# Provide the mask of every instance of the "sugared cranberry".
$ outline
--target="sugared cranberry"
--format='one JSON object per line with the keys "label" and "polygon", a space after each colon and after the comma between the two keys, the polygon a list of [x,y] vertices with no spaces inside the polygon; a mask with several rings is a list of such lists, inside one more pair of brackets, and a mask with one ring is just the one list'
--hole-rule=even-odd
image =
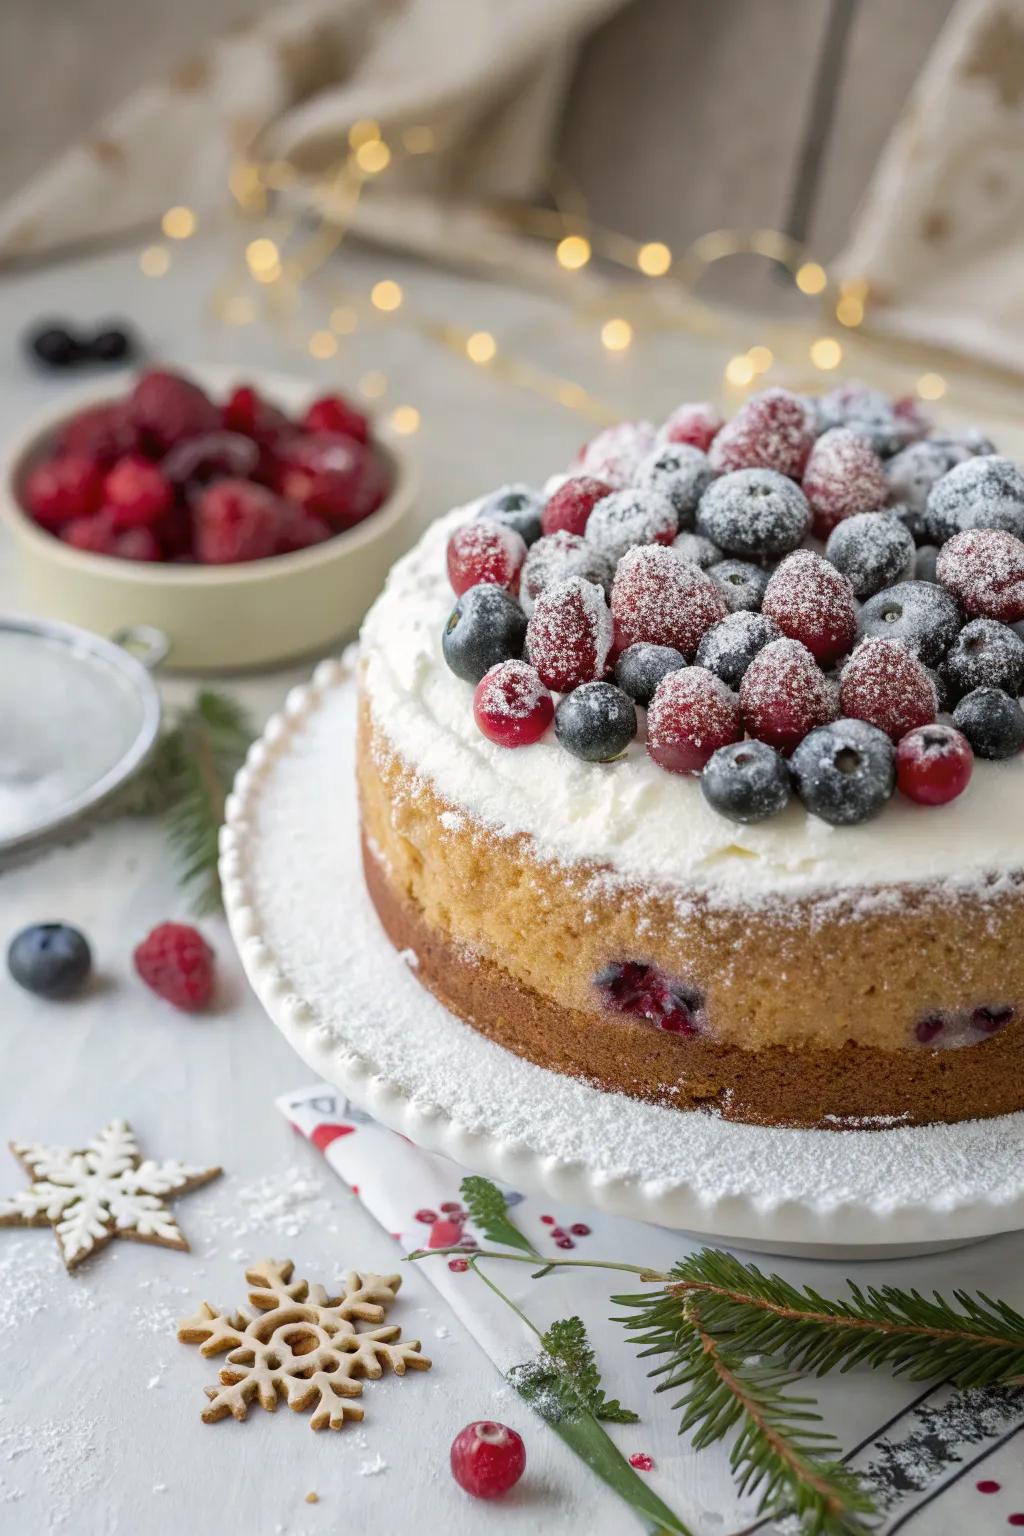
{"label": "sugared cranberry", "polygon": [[784,638],[770,643],[756,654],[744,673],[740,686],[740,703],[744,720],[750,734],[774,747],[785,756],[789,756],[809,731],[834,719],[837,711],[837,699],[807,647],[793,639]]}
{"label": "sugared cranberry", "polygon": [[562,531],[582,536],[594,505],[612,493],[612,487],[606,482],[592,477],[582,476],[568,480],[549,498],[542,512],[542,528],[545,536]]}
{"label": "sugared cranberry", "polygon": [[691,660],[703,635],[725,617],[727,610],[723,599],[711,578],[696,565],[679,557],[676,552],[657,543],[630,549],[619,562],[611,592],[611,609],[618,652],[640,642],[671,647]]}
{"label": "sugared cranberry", "polygon": [[528,623],[526,638],[527,656],[548,688],[567,693],[582,683],[603,679],[612,642],[612,621],[602,588],[579,577],[571,577],[541,592]]}
{"label": "sugared cranberry", "polygon": [[918,1021],[915,1026],[914,1031],[916,1039],[922,1044],[929,1044],[942,1032],[945,1026],[945,1020],[940,1016],[932,1015]]}
{"label": "sugared cranberry", "polygon": [[784,560],[769,580],[762,603],[762,613],[774,620],[783,634],[802,643],[823,667],[832,664],[852,648],[857,628],[856,608],[849,580],[827,561],[810,550],[797,550]]}
{"label": "sugared cranberry", "polygon": [[161,454],[183,439],[214,431],[219,424],[220,412],[198,385],[173,372],[162,370],[152,370],[143,374],[136,383],[130,398],[131,417],[147,449]]}
{"label": "sugared cranberry", "polygon": [[974,528],[957,534],[942,547],[937,560],[936,573],[939,582],[959,603],[969,618],[985,617],[1011,623],[1024,618],[1024,541],[1001,529]]}
{"label": "sugared cranberry", "polygon": [[527,548],[521,536],[509,527],[481,519],[465,523],[455,530],[449,539],[446,556],[448,577],[455,594],[460,595],[474,585],[486,583],[512,591],[518,591],[520,570],[526,558]]}
{"label": "sugared cranberry", "polygon": [[364,444],[369,440],[369,423],[367,417],[339,395],[329,395],[314,401],[307,410],[302,422],[303,430],[308,433],[330,432],[342,434]]}
{"label": "sugared cranberry", "polygon": [[265,558],[275,554],[281,523],[281,507],[278,498],[265,488],[245,481],[226,479],[206,488],[198,503],[195,516],[195,536],[196,552],[201,562],[207,564],[229,564]]}
{"label": "sugared cranberry", "polygon": [[620,422],[601,431],[582,449],[579,462],[581,474],[607,482],[614,490],[621,489],[632,484],[636,469],[656,445],[656,429],[648,420]]}
{"label": "sugared cranberry", "polygon": [[655,544],[671,545],[678,531],[678,516],[670,500],[660,491],[640,488],[615,492],[596,504],[587,522],[585,537],[615,565],[632,547]]}
{"label": "sugared cranberry", "polygon": [[743,733],[739,699],[718,677],[702,668],[688,667],[668,673],[657,687],[648,712],[648,753],[662,767],[674,773],[699,773],[716,750],[740,739]]}
{"label": "sugared cranberry", "polygon": [[101,465],[93,459],[69,456],[46,461],[36,466],[27,476],[22,493],[25,505],[37,523],[53,532],[71,520],[87,516],[97,510],[102,499],[103,477]]}
{"label": "sugared cranberry", "polygon": [[685,403],[676,408],[664,423],[659,434],[665,442],[689,444],[706,453],[715,437],[724,425],[724,420],[715,407],[709,402]]}
{"label": "sugared cranberry", "polygon": [[966,738],[952,726],[930,724],[910,731],[899,741],[896,755],[897,787],[908,798],[922,805],[939,805],[947,803],[963,792],[970,780],[974,764],[974,754]]}
{"label": "sugared cranberry", "polygon": [[986,1006],[976,1008],[973,1012],[971,1018],[972,1025],[978,1030],[987,1034],[993,1034],[998,1032],[1011,1022],[1015,1016],[1015,1009],[1008,1005],[994,1007]]}
{"label": "sugared cranberry", "polygon": [[840,685],[840,705],[844,715],[867,721],[887,733],[897,743],[908,733],[934,722],[938,703],[935,685],[927,670],[899,641],[880,638],[868,638],[861,642],[842,670]]}
{"label": "sugared cranberry", "polygon": [[276,449],[279,461],[275,488],[287,499],[296,502],[315,515],[323,517],[338,531],[354,526],[378,508],[388,492],[387,477],[380,462],[367,447],[339,434],[322,433],[295,438]]}
{"label": "sugared cranberry", "polygon": [[858,513],[873,511],[885,503],[888,493],[888,485],[882,461],[867,439],[848,427],[837,427],[825,432],[813,445],[803,474],[802,488],[811,506],[813,517],[812,530],[818,538],[825,539],[839,522]]}
{"label": "sugared cranberry", "polygon": [[797,396],[784,389],[775,388],[751,397],[734,417],[716,434],[708,455],[714,468],[722,472],[751,468],[766,468],[795,479],[801,476],[814,440],[812,426],[807,408]]}
{"label": "sugared cranberry", "polygon": [[452,1443],[450,1454],[451,1471],[455,1480],[464,1491],[477,1498],[490,1499],[505,1493],[518,1482],[526,1466],[526,1452],[521,1436],[513,1429],[492,1421],[476,1421],[462,1429]]}
{"label": "sugared cranberry", "polygon": [[108,471],[104,483],[104,503],[111,510],[116,527],[125,529],[152,525],[157,522],[170,505],[173,498],[173,489],[160,469],[150,460],[139,454],[131,454],[121,459]]}
{"label": "sugared cranberry", "polygon": [[474,694],[474,718],[483,735],[500,746],[510,748],[526,746],[538,741],[548,728],[554,716],[553,700],[534,667],[520,660],[507,660],[491,668],[477,685]]}
{"label": "sugared cranberry", "polygon": [[700,998],[694,989],[680,982],[670,980],[658,967],[640,962],[630,961],[608,965],[595,977],[595,984],[606,1007],[630,1016],[646,1019],[667,1032],[691,1036],[697,1033],[697,1017],[700,1007]]}

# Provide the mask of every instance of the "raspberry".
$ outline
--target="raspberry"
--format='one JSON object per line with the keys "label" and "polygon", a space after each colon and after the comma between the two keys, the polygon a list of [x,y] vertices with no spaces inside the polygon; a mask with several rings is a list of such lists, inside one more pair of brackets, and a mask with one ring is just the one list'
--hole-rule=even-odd
{"label": "raspberry", "polygon": [[897,743],[906,733],[934,722],[938,702],[934,682],[922,663],[895,639],[870,638],[861,642],[843,669],[840,681],[840,705],[844,715],[867,721],[887,733]]}
{"label": "raspberry", "polygon": [[762,613],[775,621],[783,634],[804,644],[820,664],[829,666],[852,648],[857,628],[857,614],[849,580],[826,560],[809,550],[799,550],[788,556],[769,580],[762,603]]}
{"label": "raspberry", "polygon": [[667,674],[657,688],[648,713],[648,752],[654,761],[673,773],[698,773],[718,749],[742,738],[742,727],[739,699],[719,678],[699,667],[687,667]]}
{"label": "raspberry", "polygon": [[465,523],[453,532],[447,546],[446,560],[449,582],[458,596],[479,583],[487,583],[512,591],[518,591],[520,573],[527,551],[523,538],[508,527],[481,519]]}
{"label": "raspberry", "polygon": [[554,705],[550,694],[534,668],[526,662],[512,659],[492,666],[476,686],[473,703],[475,720],[483,735],[500,746],[511,748],[530,745],[541,738],[554,717]]}
{"label": "raspberry", "polygon": [[369,441],[370,431],[367,417],[339,395],[329,395],[316,400],[311,404],[302,420],[302,429],[308,433],[328,432],[341,434],[363,444]]}
{"label": "raspberry", "polygon": [[195,542],[198,559],[205,564],[228,564],[267,558],[275,553],[282,524],[281,503],[276,496],[265,488],[246,481],[224,479],[207,488],[200,497],[195,514]]}
{"label": "raspberry", "polygon": [[652,451],[656,443],[656,432],[653,424],[646,420],[620,423],[605,429],[586,445],[580,456],[579,468],[581,473],[605,481],[614,489],[623,489],[631,484],[641,461]]}
{"label": "raspberry", "polygon": [[262,398],[253,386],[241,385],[234,390],[223,407],[221,413],[222,425],[230,431],[249,437],[262,446],[276,446],[284,439],[295,435],[296,430],[285,414]]}
{"label": "raspberry", "polygon": [[146,448],[162,454],[180,440],[216,430],[220,420],[220,412],[200,387],[172,371],[152,370],[142,375],[136,383],[129,400],[131,418]]}
{"label": "raspberry", "polygon": [[140,454],[131,454],[121,459],[108,471],[104,483],[104,500],[113,517],[114,525],[122,529],[151,525],[157,521],[170,505],[173,498],[173,489],[159,468]]}
{"label": "raspberry", "polygon": [[777,388],[765,391],[748,399],[735,417],[718,432],[710,448],[709,456],[712,467],[721,472],[752,468],[769,469],[791,478],[800,478],[814,440],[813,426],[806,407],[797,396],[786,390]]}
{"label": "raspberry", "polygon": [[651,544],[670,545],[678,532],[678,517],[667,496],[653,490],[623,490],[606,497],[594,507],[586,526],[585,538],[614,562],[618,562],[632,547]]}
{"label": "raspberry", "polygon": [[908,732],[898,743],[896,757],[897,787],[908,798],[922,805],[942,805],[957,797],[966,787],[973,771],[974,755],[969,743],[961,733],[951,726],[932,724]]}
{"label": "raspberry", "polygon": [[655,544],[631,549],[620,560],[611,591],[611,611],[614,624],[616,649],[622,651],[639,642],[671,647],[691,660],[704,633],[726,616],[726,606],[712,580],[694,564],[680,559],[674,551]]}
{"label": "raspberry", "polygon": [[612,493],[612,487],[606,482],[591,477],[581,476],[565,481],[546,503],[542,513],[542,529],[546,536],[562,530],[577,535],[583,534],[591,512],[596,504]]}
{"label": "raspberry", "polygon": [[338,434],[321,433],[299,437],[285,444],[280,451],[280,462],[275,487],[285,499],[297,502],[309,512],[325,518],[337,532],[354,526],[379,507],[387,492],[387,479],[381,464],[366,447]]}
{"label": "raspberry", "polygon": [[579,575],[605,589],[610,587],[613,574],[612,564],[604,554],[580,536],[563,530],[543,536],[528,549],[522,570],[520,584],[525,610],[529,612],[537,596],[546,588],[572,575]]}
{"label": "raspberry", "polygon": [[802,491],[793,481],[770,469],[750,468],[723,475],[709,486],[698,507],[696,523],[698,531],[728,553],[741,558],[779,557],[797,548],[804,538],[810,523],[810,508]]}
{"label": "raspberry", "polygon": [[1024,619],[1024,543],[1010,532],[988,528],[973,528],[952,537],[941,549],[937,560],[936,573],[940,584],[956,598],[969,617],[987,617],[1009,623]]}
{"label": "raspberry", "polygon": [[882,462],[867,439],[848,428],[838,427],[825,432],[813,445],[802,477],[802,489],[812,509],[812,530],[817,537],[825,539],[840,522],[852,515],[877,509],[886,501],[889,487]]}
{"label": "raspberry", "polygon": [[291,553],[314,546],[332,537],[333,531],[325,520],[292,503],[281,501],[279,505],[279,524],[275,554]]}
{"label": "raspberry", "polygon": [[57,451],[59,456],[81,457],[97,461],[105,465],[133,451],[137,446],[138,434],[129,414],[128,401],[118,402],[89,408],[77,413],[65,423],[58,436]]}
{"label": "raspberry", "polygon": [[134,965],[140,977],[150,989],[179,1009],[191,1012],[202,1010],[210,1000],[214,987],[214,953],[201,934],[193,927],[175,922],[165,922],[156,927],[134,950]]}
{"label": "raspberry", "polygon": [[706,453],[715,437],[725,424],[718,410],[709,402],[683,403],[669,416],[659,431],[659,439],[671,443],[684,443],[695,447]]}
{"label": "raspberry", "polygon": [[836,701],[827,681],[808,649],[796,640],[783,638],[771,642],[757,653],[747,667],[740,685],[740,704],[747,729],[752,736],[773,746],[786,757],[790,754],[809,731],[834,719],[836,714]]}
{"label": "raspberry", "polygon": [[464,1491],[477,1498],[494,1498],[508,1491],[521,1477],[526,1465],[526,1452],[521,1436],[513,1429],[493,1421],[476,1421],[465,1426],[453,1440],[450,1452],[450,1464],[453,1477]]}
{"label": "raspberry", "polygon": [[103,478],[101,465],[94,459],[69,456],[46,461],[36,466],[27,476],[22,493],[24,503],[36,522],[52,532],[71,519],[87,516],[97,510],[102,498]]}
{"label": "raspberry", "polygon": [[571,577],[545,590],[538,598],[527,627],[526,640],[527,655],[545,684],[556,691],[567,692],[583,683],[603,679],[612,642],[612,620],[601,588],[579,577]]}

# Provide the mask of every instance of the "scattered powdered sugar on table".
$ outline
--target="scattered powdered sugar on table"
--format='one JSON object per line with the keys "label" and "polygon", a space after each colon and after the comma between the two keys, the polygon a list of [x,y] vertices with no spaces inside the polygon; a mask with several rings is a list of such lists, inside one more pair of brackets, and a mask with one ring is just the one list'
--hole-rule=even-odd
{"label": "scattered powdered sugar on table", "polygon": [[[103,1471],[109,1464],[95,1423],[77,1409],[73,1418],[49,1419],[28,1426],[22,1423],[10,1424],[6,1411],[0,1415],[0,1461],[18,1469],[8,1477],[0,1474],[0,1504],[20,1502],[26,1491],[25,1484],[43,1485],[46,1491],[49,1529],[56,1531],[63,1529],[80,1511],[82,1497],[95,1487]],[[72,1531],[81,1528],[72,1524]]]}
{"label": "scattered powdered sugar on table", "polygon": [[[497,1047],[447,1012],[418,982],[385,937],[360,878],[355,793],[346,790],[354,755],[354,689],[347,680],[327,689],[318,703],[277,746],[242,808],[249,831],[242,853],[246,932],[258,932],[290,990],[310,1006],[307,1021],[271,1000],[279,1024],[307,1063],[330,1080],[345,1081],[355,1056],[422,1106],[436,1106],[461,1130],[479,1132],[488,1143],[521,1144],[535,1155],[581,1166],[600,1182],[595,1199],[630,1215],[699,1226],[717,1202],[739,1198],[748,1217],[747,1235],[792,1236],[790,1202],[831,1210],[848,1205],[901,1211],[899,1242],[935,1231],[934,1210],[953,1211],[977,1201],[1017,1205],[1000,1223],[985,1214],[972,1230],[1012,1227],[1024,1204],[1024,1115],[946,1126],[871,1131],[806,1131],[750,1126],[638,1102],[541,1069]],[[631,1182],[626,1191],[606,1184],[621,1177]],[[431,1144],[443,1150],[445,1141],[435,1130]],[[720,1220],[732,1223],[737,1211],[725,1209]],[[236,933],[240,935],[239,912],[230,910]],[[833,1227],[841,1241],[845,1215]]]}

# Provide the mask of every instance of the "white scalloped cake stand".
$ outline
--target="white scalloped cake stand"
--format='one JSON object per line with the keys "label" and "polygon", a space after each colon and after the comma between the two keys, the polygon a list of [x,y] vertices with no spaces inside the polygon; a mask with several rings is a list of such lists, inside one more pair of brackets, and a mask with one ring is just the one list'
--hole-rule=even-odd
{"label": "white scalloped cake stand", "polygon": [[251,983],[270,1016],[308,1066],[414,1142],[513,1185],[743,1246],[851,1257],[933,1249],[1024,1226],[1024,1114],[950,1126],[828,1132],[756,1127],[638,1102],[537,1067],[496,1046],[449,1013],[414,977],[415,956],[397,954],[383,932],[362,883],[353,777],[355,694],[351,659],[322,664],[309,685],[293,692],[253,749],[229,800],[221,863],[229,923]]}

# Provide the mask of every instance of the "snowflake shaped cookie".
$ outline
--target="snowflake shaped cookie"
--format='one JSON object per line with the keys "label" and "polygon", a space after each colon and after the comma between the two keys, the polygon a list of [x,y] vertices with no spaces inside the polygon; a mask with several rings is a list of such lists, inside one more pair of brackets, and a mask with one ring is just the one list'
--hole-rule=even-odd
{"label": "snowflake shaped cookie", "polygon": [[116,1236],[186,1251],[189,1246],[166,1203],[166,1196],[185,1194],[220,1176],[221,1168],[197,1169],[173,1160],[158,1162],[142,1159],[135,1137],[125,1120],[113,1120],[82,1151],[33,1143],[11,1143],[11,1149],[33,1181],[28,1189],[0,1202],[0,1226],[53,1226],[62,1256],[70,1272]]}
{"label": "snowflake shaped cookie", "polygon": [[401,1341],[398,1325],[356,1327],[357,1322],[380,1325],[402,1282],[399,1275],[346,1273],[341,1294],[330,1297],[321,1285],[293,1279],[292,1261],[264,1259],[246,1271],[250,1304],[256,1313],[223,1314],[204,1302],[197,1313],[179,1324],[178,1337],[181,1342],[198,1344],[204,1357],[229,1351],[220,1374],[221,1387],[205,1388],[210,1401],[201,1418],[212,1424],[229,1414],[243,1421],[254,1397],[266,1411],[275,1411],[280,1396],[297,1412],[312,1407],[311,1428],[340,1430],[347,1420],[362,1420],[364,1410],[347,1400],[362,1395],[362,1378],[379,1379],[388,1366],[400,1377],[407,1369],[428,1370],[432,1362],[420,1352],[420,1341]]}

